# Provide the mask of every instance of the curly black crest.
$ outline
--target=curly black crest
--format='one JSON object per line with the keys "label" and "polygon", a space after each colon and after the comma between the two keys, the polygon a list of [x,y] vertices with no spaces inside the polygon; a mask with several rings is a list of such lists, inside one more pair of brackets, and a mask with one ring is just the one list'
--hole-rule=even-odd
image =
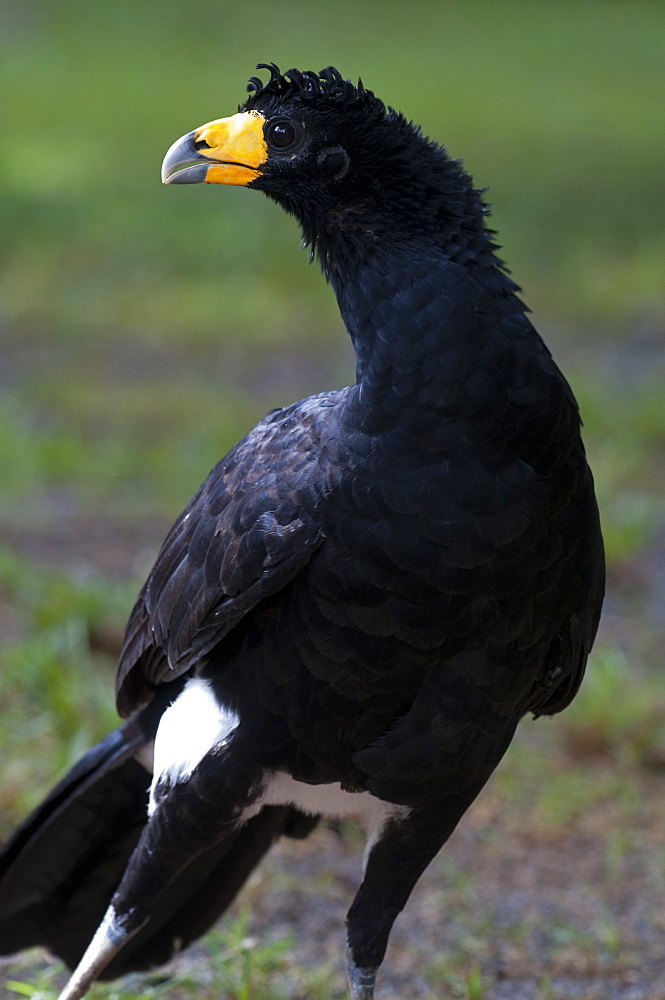
{"label": "curly black crest", "polygon": [[251,77],[246,87],[250,95],[239,110],[250,111],[259,103],[271,98],[296,97],[300,99],[309,100],[323,97],[343,105],[368,102],[380,106],[385,111],[383,103],[370,91],[365,89],[360,78],[357,84],[353,84],[351,80],[343,78],[340,72],[332,66],[326,67],[317,73],[312,71],[303,71],[293,68],[282,74],[277,65],[260,63],[255,68],[268,70],[271,78],[265,83],[257,76]]}

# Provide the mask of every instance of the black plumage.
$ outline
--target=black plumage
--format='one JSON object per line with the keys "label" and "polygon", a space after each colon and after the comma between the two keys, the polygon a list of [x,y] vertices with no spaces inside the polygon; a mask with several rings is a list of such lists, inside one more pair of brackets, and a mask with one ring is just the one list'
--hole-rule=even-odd
{"label": "black plumage", "polygon": [[[0,946],[7,951],[39,941],[75,965],[116,890],[102,928],[63,996],[81,997],[92,979],[158,963],[211,925],[276,836],[307,834],[322,811],[321,786],[336,800],[330,812],[375,811],[364,878],[348,915],[347,968],[352,1000],[370,1000],[392,924],[417,880],[496,767],[525,713],[552,714],[566,708],[580,684],[599,619],[605,577],[598,515],[573,394],[530,321],[485,226],[486,205],[459,163],[361,85],[352,85],[331,68],[315,74],[269,68],[268,83],[252,78],[249,97],[237,116],[204,125],[175,144],[164,161],[167,182],[240,183],[263,191],[296,217],[336,296],[358,358],[356,384],[317,395],[268,415],[219,463],[169,533],[130,618],[118,673],[118,709],[131,721],[88,755],[7,845],[0,874]],[[204,750],[184,745],[169,766],[161,763],[173,713],[199,694],[217,717]],[[156,748],[150,819],[145,813],[150,776],[142,763],[163,717]],[[86,919],[71,921],[74,904]]]}

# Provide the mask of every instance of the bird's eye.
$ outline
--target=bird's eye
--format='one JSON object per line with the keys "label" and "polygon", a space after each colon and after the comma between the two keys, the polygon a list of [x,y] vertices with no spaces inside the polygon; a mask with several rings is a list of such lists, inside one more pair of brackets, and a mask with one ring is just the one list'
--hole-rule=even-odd
{"label": "bird's eye", "polygon": [[290,121],[281,119],[269,122],[266,128],[265,135],[267,143],[277,150],[284,151],[294,148],[298,145],[301,137],[301,131]]}

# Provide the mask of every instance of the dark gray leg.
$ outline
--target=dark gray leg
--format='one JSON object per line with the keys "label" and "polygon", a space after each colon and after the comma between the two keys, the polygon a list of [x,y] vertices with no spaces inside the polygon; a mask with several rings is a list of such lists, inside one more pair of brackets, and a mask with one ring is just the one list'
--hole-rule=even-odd
{"label": "dark gray leg", "polygon": [[345,960],[351,1000],[373,1000],[376,975],[385,954],[389,935],[395,919],[405,905],[419,877],[448,838],[484,783],[480,782],[463,795],[451,796],[426,808],[415,808],[408,816],[389,820],[369,855],[364,878],[347,916],[347,944]]}

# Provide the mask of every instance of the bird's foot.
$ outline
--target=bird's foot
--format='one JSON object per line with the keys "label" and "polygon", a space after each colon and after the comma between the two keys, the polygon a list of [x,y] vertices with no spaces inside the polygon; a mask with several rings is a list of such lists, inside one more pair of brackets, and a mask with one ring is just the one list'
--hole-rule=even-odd
{"label": "bird's foot", "polygon": [[376,968],[362,968],[356,965],[350,950],[347,944],[345,955],[345,964],[349,987],[350,1000],[374,1000],[374,988],[377,970]]}

